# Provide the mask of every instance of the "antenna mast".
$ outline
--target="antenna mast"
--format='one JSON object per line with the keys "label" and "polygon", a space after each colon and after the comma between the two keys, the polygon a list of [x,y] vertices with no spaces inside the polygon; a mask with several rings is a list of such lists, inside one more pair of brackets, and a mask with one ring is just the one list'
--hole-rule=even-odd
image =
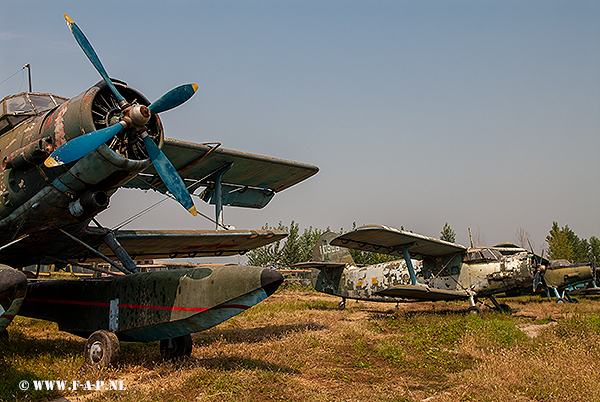
{"label": "antenna mast", "polygon": [[23,69],[27,68],[28,70],[28,76],[29,88],[29,92],[32,92],[32,87],[31,72],[30,65],[28,62],[23,68]]}

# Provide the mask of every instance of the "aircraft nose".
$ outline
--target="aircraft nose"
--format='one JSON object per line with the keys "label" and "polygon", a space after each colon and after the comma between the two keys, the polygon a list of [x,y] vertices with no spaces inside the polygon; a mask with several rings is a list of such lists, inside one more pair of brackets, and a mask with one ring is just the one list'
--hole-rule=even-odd
{"label": "aircraft nose", "polygon": [[277,270],[273,269],[264,269],[261,273],[261,287],[264,289],[268,296],[272,295],[276,291],[283,281],[283,277]]}

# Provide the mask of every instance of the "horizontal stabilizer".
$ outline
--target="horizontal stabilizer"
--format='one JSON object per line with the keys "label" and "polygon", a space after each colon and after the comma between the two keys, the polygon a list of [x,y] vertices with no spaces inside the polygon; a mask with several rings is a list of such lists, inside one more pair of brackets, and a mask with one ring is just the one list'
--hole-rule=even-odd
{"label": "horizontal stabilizer", "polygon": [[377,292],[375,295],[419,300],[432,301],[436,301],[443,300],[447,301],[452,300],[463,300],[467,299],[471,296],[463,291],[455,291],[432,288],[427,286],[411,285],[404,285],[390,288]]}
{"label": "horizontal stabilizer", "polygon": [[407,248],[412,259],[420,260],[427,256],[432,257],[442,256],[458,252],[462,252],[468,250],[464,246],[444,241],[430,237],[400,230],[380,225],[366,225],[337,237],[331,241],[331,245],[344,247],[359,250],[402,257],[404,248]]}
{"label": "horizontal stabilizer", "polygon": [[333,269],[344,268],[347,264],[343,263],[319,262],[312,261],[314,262],[307,262],[295,264],[290,267],[300,269],[311,269],[313,268],[321,270]]}

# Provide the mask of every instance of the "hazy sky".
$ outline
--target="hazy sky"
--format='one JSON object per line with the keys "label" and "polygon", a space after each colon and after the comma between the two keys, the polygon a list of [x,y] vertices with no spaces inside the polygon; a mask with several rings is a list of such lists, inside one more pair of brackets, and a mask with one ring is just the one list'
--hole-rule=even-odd
{"label": "hazy sky", "polygon": [[[596,1],[424,1],[282,1],[4,1],[0,14],[0,82],[28,63],[32,65],[33,90],[73,97],[101,79],[66,28],[63,13],[69,14],[90,40],[111,76],[127,82],[153,100],[181,83],[197,82],[201,88],[187,104],[161,115],[166,136],[194,142],[221,142],[223,147],[314,164],[321,169],[316,176],[275,196],[264,210],[226,208],[225,223],[241,228],[258,228],[265,224],[298,222],[303,227],[349,229],[355,221],[358,225],[377,223],[438,237],[446,221],[456,231],[458,243],[468,245],[468,228],[487,245],[515,240],[519,227],[528,232],[538,253],[553,222],[569,226],[581,237],[600,236],[600,164],[600,3]],[[171,199],[127,228],[211,228],[215,226],[203,218],[193,218]],[[112,199],[110,209],[99,216],[102,223],[110,227],[162,197],[155,194],[120,190]],[[0,97],[28,89],[22,72],[0,85]],[[196,199],[197,209],[212,216],[213,208]]]}

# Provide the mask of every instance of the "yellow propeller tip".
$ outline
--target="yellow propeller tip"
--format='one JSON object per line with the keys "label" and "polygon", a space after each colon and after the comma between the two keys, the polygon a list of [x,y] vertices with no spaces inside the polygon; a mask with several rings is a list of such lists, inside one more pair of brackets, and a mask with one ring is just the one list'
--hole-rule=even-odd
{"label": "yellow propeller tip", "polygon": [[192,86],[194,90],[195,93],[197,91],[199,87],[198,84],[194,83],[193,82]]}
{"label": "yellow propeller tip", "polygon": [[67,22],[67,23],[71,24],[75,22],[66,14],[64,14],[64,17]]}
{"label": "yellow propeller tip", "polygon": [[188,210],[193,216],[197,216],[197,214],[198,214],[196,209],[195,206],[193,206],[189,209]]}
{"label": "yellow propeller tip", "polygon": [[52,168],[50,167],[55,167],[60,165],[59,161],[58,163],[54,158],[50,157],[49,157],[45,160],[44,165],[47,167]]}

